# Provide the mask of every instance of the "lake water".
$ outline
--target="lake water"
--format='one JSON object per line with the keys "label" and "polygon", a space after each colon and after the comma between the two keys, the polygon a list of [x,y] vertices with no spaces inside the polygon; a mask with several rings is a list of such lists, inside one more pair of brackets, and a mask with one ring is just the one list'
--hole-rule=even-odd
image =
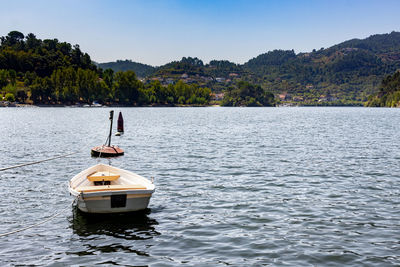
{"label": "lake water", "polygon": [[[39,222],[60,211],[64,212],[51,221],[23,232],[0,238],[0,265],[91,266],[95,265],[152,266],[400,266],[400,109],[338,108],[114,108],[116,115],[122,110],[125,122],[125,136],[112,138],[112,142],[125,150],[125,156],[112,159],[96,159],[90,157],[90,148],[104,143],[108,133],[110,108],[0,108],[0,168],[47,158],[80,150],[74,156],[0,172],[1,189],[0,194],[0,234]],[[124,215],[106,216],[88,216],[71,207],[72,198],[67,191],[67,182],[78,172],[99,162],[106,163],[135,172],[149,178],[155,177],[156,190],[146,211]]]}

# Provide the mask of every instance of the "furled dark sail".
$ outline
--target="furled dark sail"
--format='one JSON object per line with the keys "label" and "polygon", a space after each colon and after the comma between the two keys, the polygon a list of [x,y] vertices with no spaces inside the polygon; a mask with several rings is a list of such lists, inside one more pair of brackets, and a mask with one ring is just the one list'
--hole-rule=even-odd
{"label": "furled dark sail", "polygon": [[124,132],[123,121],[122,113],[120,111],[119,116],[117,122],[117,132],[121,132],[122,133]]}

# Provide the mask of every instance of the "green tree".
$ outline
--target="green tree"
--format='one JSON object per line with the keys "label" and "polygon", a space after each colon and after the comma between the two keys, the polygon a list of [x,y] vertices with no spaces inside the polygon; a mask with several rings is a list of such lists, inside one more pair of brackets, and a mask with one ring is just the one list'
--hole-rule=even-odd
{"label": "green tree", "polygon": [[221,104],[225,106],[274,106],[274,96],[271,92],[267,92],[262,89],[260,85],[255,85],[245,81],[241,81],[237,83],[236,88],[227,90],[225,94],[224,98]]}
{"label": "green tree", "polygon": [[80,98],[82,98],[84,102],[90,103],[90,104],[95,100],[94,98],[96,94],[96,90],[98,87],[98,81],[99,83],[98,77],[96,72],[89,69],[84,70],[84,69],[79,68],[77,71],[77,85]]}
{"label": "green tree", "polygon": [[134,104],[132,103],[137,103],[139,96],[139,90],[141,87],[141,83],[136,77],[135,73],[132,71],[120,72],[120,71],[115,74],[114,81],[113,91],[114,93],[114,97],[118,99],[120,103],[128,104],[129,103]]}
{"label": "green tree", "polygon": [[11,102],[15,102],[15,98],[14,94],[10,93],[7,93],[5,96],[5,100]]}

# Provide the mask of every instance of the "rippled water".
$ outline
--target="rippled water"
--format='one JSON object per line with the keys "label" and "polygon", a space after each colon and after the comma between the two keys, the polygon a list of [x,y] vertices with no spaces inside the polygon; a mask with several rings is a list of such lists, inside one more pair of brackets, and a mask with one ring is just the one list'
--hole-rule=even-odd
{"label": "rippled water", "polygon": [[[1,123],[0,168],[80,150],[75,156],[0,172],[2,187],[0,191],[0,234],[43,220],[55,213],[64,210],[62,214],[46,224],[9,236],[0,238],[0,265],[91,266],[95,265],[152,266],[264,266],[400,266],[400,109],[336,108],[126,108],[113,110],[123,112],[126,132],[123,137],[113,137],[113,143],[121,146],[126,152],[125,156],[115,159],[94,159],[90,157],[90,148],[105,142],[108,129],[108,108],[91,109],[77,108],[2,108],[0,112]],[[133,171],[147,177],[155,176],[156,191],[151,200],[149,208],[143,212],[110,216],[88,216],[74,209],[67,188],[67,181],[78,172],[98,162],[102,162]]]}

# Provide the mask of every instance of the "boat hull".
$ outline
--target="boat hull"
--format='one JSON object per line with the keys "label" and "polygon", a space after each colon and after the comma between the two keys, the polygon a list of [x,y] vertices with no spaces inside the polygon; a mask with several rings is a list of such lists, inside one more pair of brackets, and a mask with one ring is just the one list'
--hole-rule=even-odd
{"label": "boat hull", "polygon": [[155,186],[153,182],[141,176],[131,172],[107,165],[102,164],[98,164],[83,171],[76,175],[70,180],[68,185],[70,194],[75,197],[75,202],[78,209],[87,213],[119,213],[137,211],[142,210],[147,208],[149,204],[151,196],[155,191]]}
{"label": "boat hull", "polygon": [[151,194],[129,194],[112,192],[114,193],[112,194],[100,196],[89,196],[85,195],[78,197],[77,202],[77,208],[83,212],[90,213],[120,213],[136,211],[142,210],[147,208],[150,202]]}
{"label": "boat hull", "polygon": [[124,155],[124,151],[120,148],[117,146],[111,145],[113,146],[99,146],[92,148],[91,152],[91,156],[94,157],[115,157]]}

